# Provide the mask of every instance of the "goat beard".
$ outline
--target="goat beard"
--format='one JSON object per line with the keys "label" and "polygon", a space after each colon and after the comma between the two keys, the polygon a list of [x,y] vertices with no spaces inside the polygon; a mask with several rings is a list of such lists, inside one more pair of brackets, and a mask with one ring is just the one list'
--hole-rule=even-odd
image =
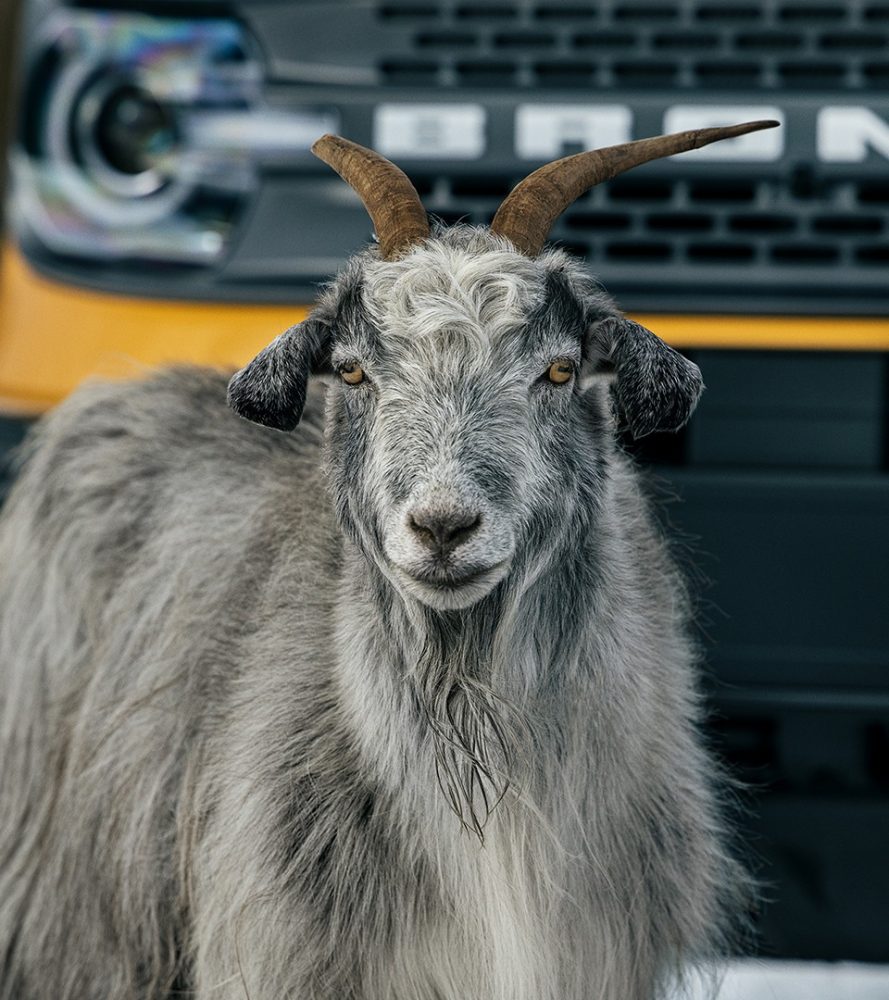
{"label": "goat beard", "polygon": [[475,616],[456,612],[428,616],[425,643],[418,659],[414,676],[417,696],[431,736],[436,776],[447,803],[465,829],[484,841],[484,829],[494,810],[515,784],[523,722],[517,709],[496,693],[492,686],[491,652],[494,632]]}

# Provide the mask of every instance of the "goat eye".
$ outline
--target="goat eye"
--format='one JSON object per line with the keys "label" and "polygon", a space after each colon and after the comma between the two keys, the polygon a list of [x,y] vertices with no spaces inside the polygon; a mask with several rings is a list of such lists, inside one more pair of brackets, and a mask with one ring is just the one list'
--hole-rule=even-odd
{"label": "goat eye", "polygon": [[574,363],[566,359],[558,359],[551,364],[546,373],[546,377],[552,384],[564,384],[571,380],[575,370]]}
{"label": "goat eye", "polygon": [[339,373],[343,381],[350,385],[357,385],[361,383],[365,377],[363,369],[358,365],[354,363],[350,363],[341,367]]}

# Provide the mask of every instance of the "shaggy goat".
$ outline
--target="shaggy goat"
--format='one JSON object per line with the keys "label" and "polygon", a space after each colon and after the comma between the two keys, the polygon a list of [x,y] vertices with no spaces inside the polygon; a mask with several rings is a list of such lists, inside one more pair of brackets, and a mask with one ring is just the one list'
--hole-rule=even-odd
{"label": "shaggy goat", "polygon": [[[615,442],[612,406],[636,435],[684,423],[702,388],[697,368],[619,312],[601,288],[561,251],[541,249],[552,221],[583,190],[631,165],[765,125],[756,124],[642,141],[561,160],[528,177],[505,201],[490,229],[457,226],[432,232],[408,178],[377,154],[331,136],[315,147],[363,196],[381,241],[350,261],[308,319],[279,337],[230,382],[210,371],[172,369],[134,385],[92,385],[77,393],[40,424],[5,512],[0,539],[0,663],[3,669],[0,792],[0,996],[5,1000],[142,1000],[184,994],[207,1000],[646,1000],[660,995],[691,959],[712,954],[745,881],[725,850],[710,788],[713,768],[695,733],[696,703],[684,589],[642,497],[636,473]],[[604,361],[613,369],[613,387],[596,374]]]}

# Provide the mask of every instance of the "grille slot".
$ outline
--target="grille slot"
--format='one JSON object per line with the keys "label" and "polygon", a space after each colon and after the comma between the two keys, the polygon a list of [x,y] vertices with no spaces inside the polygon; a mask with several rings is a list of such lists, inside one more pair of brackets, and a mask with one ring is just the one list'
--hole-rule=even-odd
{"label": "grille slot", "polygon": [[471,176],[453,180],[451,187],[452,194],[458,198],[462,197],[488,199],[488,198],[503,199],[510,191],[512,186],[508,180],[497,177],[479,176],[475,177]]}
{"label": "grille slot", "polygon": [[702,4],[696,11],[698,20],[705,22],[733,24],[744,23],[759,20],[761,16],[761,9],[753,4],[740,5]]}
{"label": "grille slot", "polygon": [[616,7],[613,13],[614,19],[619,22],[636,22],[647,24],[676,20],[679,16],[679,9],[674,5],[629,5]]}
{"label": "grille slot", "polygon": [[856,260],[861,263],[866,264],[880,264],[884,265],[889,263],[889,244],[860,247],[856,252]]}
{"label": "grille slot", "polygon": [[743,215],[735,215],[728,218],[729,229],[734,232],[767,235],[791,233],[797,227],[797,220],[790,216],[783,216],[770,213],[751,213]]}
{"label": "grille slot", "polygon": [[606,258],[610,260],[645,263],[669,261],[673,255],[673,248],[669,242],[660,242],[640,240],[636,241],[617,241],[608,244],[606,248]]}
{"label": "grille slot", "polygon": [[708,86],[715,85],[733,89],[755,87],[759,82],[761,74],[760,65],[754,62],[740,62],[721,61],[717,62],[700,62],[695,67],[695,75],[701,85]]}
{"label": "grille slot", "polygon": [[736,38],[737,49],[758,52],[783,52],[801,48],[805,41],[805,35],[796,32],[769,30],[739,33]]}
{"label": "grille slot", "polygon": [[600,211],[596,212],[590,211],[572,211],[565,218],[565,225],[571,230],[587,230],[595,232],[615,232],[628,230],[632,222],[632,216],[628,213]]}
{"label": "grille slot", "polygon": [[647,223],[649,228],[655,231],[674,233],[697,233],[706,232],[712,229],[714,224],[713,218],[709,215],[701,213],[677,212],[652,214],[648,216]]}
{"label": "grille slot", "polygon": [[865,50],[870,51],[886,47],[887,38],[884,34],[869,32],[849,32],[826,33],[820,37],[820,46],[826,50],[854,52]]}
{"label": "grille slot", "polygon": [[509,86],[514,82],[516,73],[516,64],[510,61],[476,60],[478,61],[461,61],[456,64],[456,69],[460,79],[469,85],[482,86],[496,85],[501,86]]}
{"label": "grille slot", "polygon": [[613,73],[615,80],[620,84],[628,86],[660,87],[674,84],[678,71],[678,64],[667,62],[640,61],[636,62],[620,62],[613,65]]}
{"label": "grille slot", "polygon": [[696,263],[726,264],[751,261],[756,253],[754,245],[748,243],[734,242],[707,242],[690,244],[688,248],[688,255],[690,260]]}
{"label": "grille slot", "polygon": [[578,21],[588,21],[596,18],[598,11],[590,7],[580,6],[571,7],[561,6],[540,6],[534,9],[534,16],[539,20],[552,22],[559,21],[573,22]]}
{"label": "grille slot", "polygon": [[814,232],[827,235],[853,235],[878,233],[882,228],[882,220],[873,217],[849,215],[815,217],[812,222]]}
{"label": "grille slot", "polygon": [[694,202],[705,203],[723,202],[736,203],[753,201],[756,193],[756,186],[754,182],[726,180],[722,181],[702,181],[691,183],[689,190],[689,199]]}
{"label": "grille slot", "polygon": [[467,5],[456,7],[455,16],[457,20],[478,21],[511,21],[517,16],[517,12],[512,6],[504,5],[492,5],[483,4],[479,5]]}
{"label": "grille slot", "polygon": [[811,24],[822,22],[832,23],[843,20],[847,15],[848,9],[842,5],[792,4],[788,4],[780,7],[778,11],[779,20],[786,22]]}
{"label": "grille slot", "polygon": [[381,73],[386,81],[393,84],[408,86],[413,85],[436,85],[439,73],[439,64],[434,61],[405,58],[400,59],[389,59],[382,62],[380,66]]}
{"label": "grille slot", "polygon": [[636,38],[632,33],[620,31],[603,31],[589,34],[581,34],[574,37],[574,45],[578,48],[590,49],[606,51],[613,50],[631,49],[636,43]]}
{"label": "grille slot", "polygon": [[845,69],[842,63],[810,61],[806,62],[799,62],[787,62],[779,64],[778,69],[779,74],[785,84],[789,86],[823,86],[834,87],[843,80]]}
{"label": "grille slot", "polygon": [[881,181],[874,182],[863,182],[858,185],[857,192],[858,201],[863,204],[871,205],[875,204],[880,205],[889,205],[889,182]]}
{"label": "grille slot", "polygon": [[535,63],[534,70],[537,81],[541,86],[564,87],[578,87],[587,86],[596,70],[595,64],[575,61],[560,61]]}
{"label": "grille slot", "polygon": [[655,49],[662,50],[692,51],[702,49],[711,49],[719,44],[719,35],[715,33],[696,31],[661,33],[653,36],[652,44]]}
{"label": "grille slot", "polygon": [[495,47],[507,49],[536,49],[552,47],[556,42],[556,37],[550,33],[529,31],[517,32],[502,33],[494,36],[493,43]]}
{"label": "grille slot", "polygon": [[394,21],[433,20],[438,18],[440,12],[437,4],[387,4],[379,6],[378,13],[381,18],[388,21]]}
{"label": "grille slot", "polygon": [[779,263],[800,264],[823,263],[833,263],[839,259],[840,252],[838,247],[826,244],[822,245],[808,242],[796,244],[783,244],[773,247],[771,251],[772,259]]}
{"label": "grille slot", "polygon": [[863,76],[868,85],[885,89],[889,84],[889,62],[881,63],[868,63],[863,66]]}
{"label": "grille slot", "polygon": [[417,35],[416,45],[421,48],[457,49],[473,47],[478,41],[477,37],[470,33],[455,31],[435,31],[433,32],[423,32]]}
{"label": "grille slot", "polygon": [[588,244],[566,240],[560,240],[559,245],[562,249],[579,257],[588,257],[591,251]]}
{"label": "grille slot", "polygon": [[631,178],[622,178],[611,183],[608,191],[610,199],[617,202],[624,201],[633,203],[646,202],[660,202],[669,200],[673,194],[673,187],[668,181],[652,180],[643,180]]}
{"label": "grille slot", "polygon": [[418,176],[413,178],[413,184],[419,196],[422,198],[429,197],[435,188],[436,181],[435,177]]}

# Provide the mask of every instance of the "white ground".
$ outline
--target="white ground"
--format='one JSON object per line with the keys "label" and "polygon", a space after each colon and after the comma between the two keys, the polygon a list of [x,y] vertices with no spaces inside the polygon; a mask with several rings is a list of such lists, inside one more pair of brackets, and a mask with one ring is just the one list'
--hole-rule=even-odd
{"label": "white ground", "polygon": [[[848,963],[789,962],[745,960],[731,964],[724,977],[717,1000],[889,1000],[889,967]],[[693,994],[694,1000],[703,999],[704,992]]]}

